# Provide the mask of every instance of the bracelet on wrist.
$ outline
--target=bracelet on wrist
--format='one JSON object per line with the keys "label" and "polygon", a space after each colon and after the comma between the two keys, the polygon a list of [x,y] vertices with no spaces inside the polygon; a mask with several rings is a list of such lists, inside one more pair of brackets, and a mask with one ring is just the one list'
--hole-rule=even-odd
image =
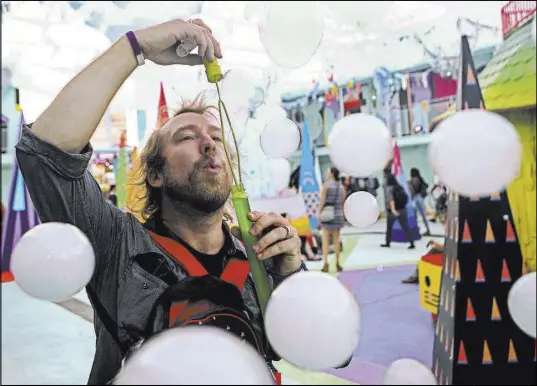
{"label": "bracelet on wrist", "polygon": [[126,36],[132,48],[139,66],[141,66],[145,64],[145,59],[140,45],[135,35],[132,31],[127,31]]}

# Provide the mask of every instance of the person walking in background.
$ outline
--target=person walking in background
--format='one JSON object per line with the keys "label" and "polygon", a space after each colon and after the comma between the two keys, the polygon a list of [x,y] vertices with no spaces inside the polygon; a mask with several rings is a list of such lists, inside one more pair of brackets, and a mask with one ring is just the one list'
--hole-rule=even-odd
{"label": "person walking in background", "polygon": [[385,172],[385,183],[384,181],[387,222],[386,239],[385,244],[382,244],[381,247],[390,247],[392,236],[392,231],[396,220],[398,220],[402,227],[407,239],[410,243],[408,249],[414,249],[415,247],[409,227],[408,223],[408,219],[406,211],[406,205],[408,202],[408,196],[393,174],[389,172]]}
{"label": "person walking in background", "polygon": [[429,225],[427,217],[425,212],[424,205],[424,199],[427,195],[428,185],[424,180],[421,175],[419,169],[413,167],[410,171],[411,178],[408,182],[411,194],[413,205],[420,214],[422,218],[424,224],[426,228],[425,236],[430,236],[431,234]]}
{"label": "person walking in background", "polygon": [[327,181],[323,184],[321,194],[321,199],[318,212],[322,230],[322,250],[324,262],[322,271],[327,273],[329,269],[328,260],[330,241],[332,241],[334,246],[334,250],[336,257],[336,266],[339,273],[343,270],[340,264],[341,243],[340,245],[340,232],[345,224],[345,219],[343,211],[343,206],[346,197],[345,190],[339,179],[339,169],[332,167],[327,170]]}

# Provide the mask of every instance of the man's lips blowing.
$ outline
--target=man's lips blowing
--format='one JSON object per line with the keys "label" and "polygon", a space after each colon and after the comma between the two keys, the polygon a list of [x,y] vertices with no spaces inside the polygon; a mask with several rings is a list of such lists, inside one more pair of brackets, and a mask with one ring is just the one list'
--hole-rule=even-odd
{"label": "man's lips blowing", "polygon": [[205,170],[216,172],[220,171],[223,167],[223,164],[215,158],[211,158],[201,163],[200,168],[200,169]]}

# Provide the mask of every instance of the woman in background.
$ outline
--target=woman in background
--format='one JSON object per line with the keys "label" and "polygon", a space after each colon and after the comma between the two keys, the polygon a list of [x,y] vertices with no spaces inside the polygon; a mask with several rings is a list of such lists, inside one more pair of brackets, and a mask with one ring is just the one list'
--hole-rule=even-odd
{"label": "woman in background", "polygon": [[427,217],[425,212],[424,205],[424,199],[427,195],[428,184],[424,180],[421,175],[419,169],[413,167],[410,171],[410,177],[409,184],[413,205],[420,214],[422,218],[424,224],[426,228],[426,232],[423,236],[430,236],[430,229]]}
{"label": "woman in background", "polygon": [[[331,240],[334,246],[334,250],[336,257],[336,266],[339,273],[343,270],[340,264],[341,243],[340,245],[340,232],[345,223],[345,219],[343,211],[343,205],[346,197],[345,188],[341,183],[339,179],[339,169],[332,167],[327,170],[327,176],[328,180],[322,185],[321,198],[318,211],[322,230],[322,250],[324,262],[322,272],[329,272],[328,256],[330,243]],[[333,218],[328,221],[322,212],[329,207],[333,207]]]}

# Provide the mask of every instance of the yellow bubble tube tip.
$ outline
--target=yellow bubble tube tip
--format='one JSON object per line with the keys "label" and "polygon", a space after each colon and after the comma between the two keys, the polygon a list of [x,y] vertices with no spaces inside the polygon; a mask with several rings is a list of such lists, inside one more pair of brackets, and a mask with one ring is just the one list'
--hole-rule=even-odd
{"label": "yellow bubble tube tip", "polygon": [[208,61],[204,60],[204,64],[206,71],[206,75],[209,82],[214,84],[222,80],[223,77],[221,68],[219,64],[216,59],[211,60],[213,61]]}

